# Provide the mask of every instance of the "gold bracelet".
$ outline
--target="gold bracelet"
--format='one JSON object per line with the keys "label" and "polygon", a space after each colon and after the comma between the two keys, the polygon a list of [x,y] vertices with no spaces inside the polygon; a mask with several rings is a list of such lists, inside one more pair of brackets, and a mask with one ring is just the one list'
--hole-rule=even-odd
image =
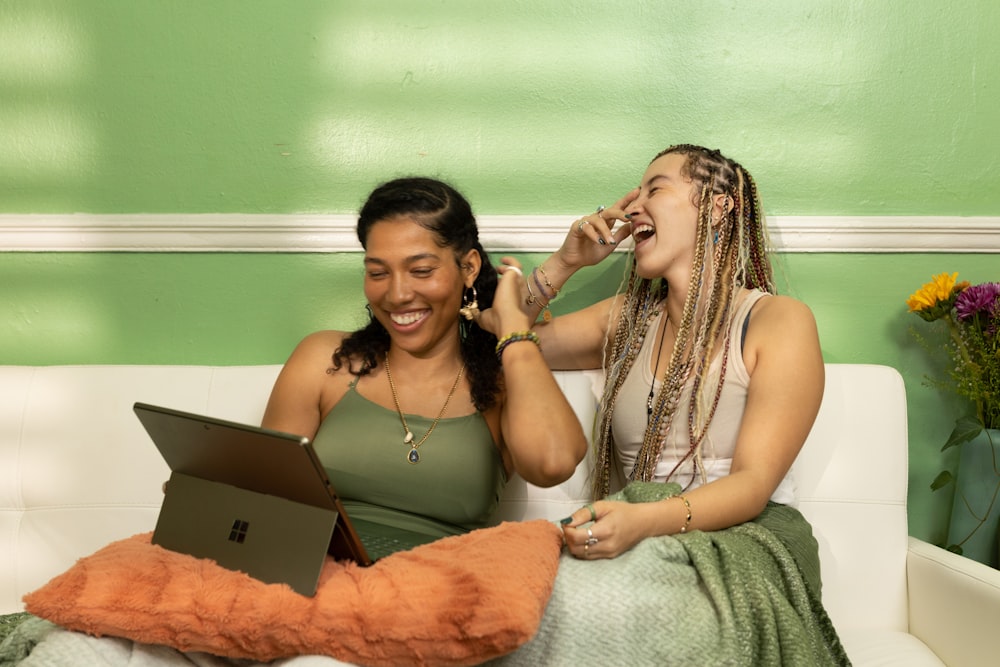
{"label": "gold bracelet", "polygon": [[689,502],[685,496],[681,494],[677,494],[675,497],[679,499],[684,503],[686,511],[686,517],[684,525],[680,529],[679,533],[686,533],[690,525],[692,518],[691,506]]}
{"label": "gold bracelet", "polygon": [[554,299],[558,294],[560,290],[552,285],[543,267],[544,262],[537,267],[538,272],[542,275],[545,286],[552,290],[553,294],[552,299]]}
{"label": "gold bracelet", "polygon": [[531,289],[530,280],[527,276],[525,282],[528,294],[524,302],[529,306],[533,305],[537,303],[540,307],[540,312],[544,310],[548,307],[548,302],[543,302],[541,298],[535,296]]}
{"label": "gold bracelet", "polygon": [[[558,294],[558,290],[555,290],[555,293],[551,297],[545,293],[545,289],[542,284],[538,279],[537,271],[537,267],[531,271],[531,280],[535,282],[541,296],[545,296],[547,300],[543,303],[539,297],[535,297],[535,302],[542,304],[541,312],[543,319],[546,323],[551,321],[552,317],[551,311],[549,309],[549,304]],[[529,294],[530,292],[530,283],[529,285]]]}

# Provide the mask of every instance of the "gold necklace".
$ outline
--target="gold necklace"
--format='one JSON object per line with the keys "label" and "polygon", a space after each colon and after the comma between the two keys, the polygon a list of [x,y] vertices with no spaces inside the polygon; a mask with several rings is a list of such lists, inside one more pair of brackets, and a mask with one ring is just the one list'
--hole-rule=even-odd
{"label": "gold necklace", "polygon": [[389,357],[387,352],[385,360],[385,369],[394,402],[405,432],[404,445],[410,445],[410,450],[407,454],[407,459],[410,464],[417,464],[420,460],[418,449],[428,438],[443,416],[451,399],[455,392],[465,370],[465,365],[461,367],[441,410],[427,431],[418,442],[414,442],[413,432],[409,428],[404,414],[400,406],[396,388],[392,378],[389,366]]}

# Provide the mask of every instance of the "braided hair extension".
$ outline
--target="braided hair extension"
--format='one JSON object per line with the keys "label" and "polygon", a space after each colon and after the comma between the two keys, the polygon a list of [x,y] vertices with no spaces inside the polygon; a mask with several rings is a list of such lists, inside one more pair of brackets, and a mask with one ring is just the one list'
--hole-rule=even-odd
{"label": "braided hair extension", "polygon": [[[483,311],[492,305],[498,282],[498,275],[479,239],[476,221],[468,201],[453,187],[439,180],[422,177],[407,177],[386,182],[375,188],[360,211],[357,227],[357,237],[366,249],[369,230],[378,222],[405,215],[435,234],[439,246],[453,249],[457,261],[471,249],[478,251],[482,261],[480,271],[474,283],[479,306]],[[501,366],[494,352],[497,338],[475,323],[457,317],[460,336],[460,349],[470,384],[472,401],[481,412],[495,405],[500,389]],[[331,372],[346,366],[351,374],[361,377],[373,371],[389,350],[390,334],[369,310],[369,321],[364,327],[346,336],[334,353]]]}
{"label": "braided hair extension", "polygon": [[[674,346],[629,480],[651,481],[653,477],[680,402],[681,392],[690,381],[692,388],[687,422],[688,446],[666,478],[670,480],[684,462],[693,460],[692,476],[684,485],[687,489],[699,474],[704,479],[701,452],[704,439],[715,412],[724,382],[736,298],[743,287],[775,293],[772,269],[767,253],[769,244],[756,185],[749,172],[717,151],[682,143],[663,150],[651,162],[669,153],[682,153],[687,159],[680,172],[700,188],[694,262]],[[617,326],[609,335],[604,362],[606,379],[596,434],[595,475],[592,482],[594,497],[605,497],[609,491],[614,454],[612,416],[618,393],[638,355],[650,325],[662,309],[669,287],[662,279],[640,279],[636,272],[634,253],[628,263],[629,271],[620,291],[623,295]],[[713,195],[726,195],[724,211],[720,219],[712,220]],[[721,345],[722,366],[717,379],[710,372],[713,351]]]}

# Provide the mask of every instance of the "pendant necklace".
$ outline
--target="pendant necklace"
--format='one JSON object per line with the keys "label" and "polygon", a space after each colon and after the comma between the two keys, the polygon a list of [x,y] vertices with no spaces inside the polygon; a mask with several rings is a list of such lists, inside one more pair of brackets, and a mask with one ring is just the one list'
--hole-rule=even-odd
{"label": "pendant necklace", "polygon": [[465,370],[464,364],[460,369],[454,382],[439,413],[427,431],[418,442],[414,442],[414,437],[412,432],[409,428],[404,414],[400,406],[396,388],[392,378],[389,366],[389,357],[387,352],[385,359],[385,369],[395,406],[399,415],[405,434],[403,444],[410,447],[406,460],[411,464],[417,464],[420,460],[418,449],[428,438],[443,416],[451,399],[455,392]]}
{"label": "pendant necklace", "polygon": [[652,373],[653,379],[651,383],[650,390],[648,395],[646,404],[647,412],[647,422],[652,415],[654,402],[654,392],[657,372],[666,335],[670,324],[670,319],[664,307],[663,315],[665,319],[665,324],[663,328],[660,344],[657,351],[656,360]]}

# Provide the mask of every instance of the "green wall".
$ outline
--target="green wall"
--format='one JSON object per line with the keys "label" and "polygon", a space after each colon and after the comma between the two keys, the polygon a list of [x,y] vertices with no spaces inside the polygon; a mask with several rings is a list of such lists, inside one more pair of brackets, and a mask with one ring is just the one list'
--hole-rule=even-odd
{"label": "green wall", "polygon": [[[281,0],[189,2],[156,0],[0,0],[0,210],[0,226],[17,214],[69,214],[353,212],[375,182],[414,171],[444,177],[461,187],[480,214],[575,214],[611,201],[634,184],[653,152],[683,140],[719,147],[752,170],[772,216],[1000,216],[997,111],[1000,106],[1000,5],[991,0],[951,3],[853,0],[742,2],[531,0],[502,2]],[[300,336],[319,327],[352,327],[361,315],[360,262],[356,254],[0,253],[0,363],[280,363]],[[790,253],[778,256],[784,290],[808,302],[817,314],[827,361],[886,363],[903,371],[910,403],[912,535],[942,540],[951,501],[926,487],[940,467],[955,462],[938,452],[958,408],[920,382],[937,367],[913,341],[903,300],[933,273],[956,270],[969,280],[997,279],[995,255]],[[556,304],[558,310],[580,306],[615,288],[621,266],[590,270]]]}
{"label": "green wall", "polygon": [[4,212],[231,212],[352,211],[373,182],[398,173],[417,171],[450,176],[487,213],[575,212],[629,188],[652,153],[671,142],[687,141],[721,147],[759,176],[771,214],[996,215],[1000,57],[1000,4],[990,0],[829,0],[691,1],[683,0],[294,0],[0,0],[0,197]]}

